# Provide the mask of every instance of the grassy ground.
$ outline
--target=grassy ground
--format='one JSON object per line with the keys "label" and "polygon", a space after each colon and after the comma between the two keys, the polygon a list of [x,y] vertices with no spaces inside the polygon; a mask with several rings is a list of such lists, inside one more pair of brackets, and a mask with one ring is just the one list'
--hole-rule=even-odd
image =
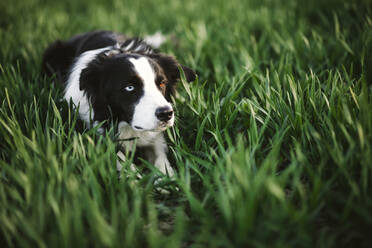
{"label": "grassy ground", "polygon": [[[14,0],[0,2],[0,247],[35,247],[369,247],[371,242],[372,216],[372,6],[370,1],[295,1],[245,0],[165,1],[82,0],[78,1]],[[140,181],[118,179],[115,167],[116,156],[113,135],[101,137],[91,130],[76,132],[76,116],[61,99],[61,89],[39,73],[42,52],[50,41],[93,29],[111,29],[131,35],[151,34],[159,30],[176,38],[164,45],[162,51],[174,55],[182,62],[197,69],[199,80],[191,84],[180,83],[179,96],[175,104],[177,119],[175,127],[167,132],[170,149],[169,156],[178,173],[176,183],[166,182],[172,194],[160,195],[152,186],[157,172],[153,169]]]}

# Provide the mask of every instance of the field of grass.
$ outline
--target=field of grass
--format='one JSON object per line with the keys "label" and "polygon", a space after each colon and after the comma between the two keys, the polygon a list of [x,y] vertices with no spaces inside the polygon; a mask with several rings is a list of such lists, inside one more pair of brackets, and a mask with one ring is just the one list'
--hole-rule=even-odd
{"label": "field of grass", "polygon": [[[260,0],[191,0],[187,1],[147,0],[81,0],[77,1],[13,0],[0,3],[0,247],[282,247],[371,247],[372,237],[372,4],[369,0],[330,1]],[[40,74],[41,53],[51,41],[94,29],[109,29],[135,36],[155,33],[159,30],[172,37],[161,49],[197,71],[199,80],[190,84],[181,82],[175,105],[177,116],[175,127],[167,131],[171,163],[177,170],[176,181],[163,180],[171,195],[158,194],[153,183],[159,173],[149,164],[150,172],[137,182],[130,177],[119,181],[116,169],[115,139],[112,131],[105,137],[96,134],[94,130],[77,131],[77,117],[62,99],[62,89]]]}

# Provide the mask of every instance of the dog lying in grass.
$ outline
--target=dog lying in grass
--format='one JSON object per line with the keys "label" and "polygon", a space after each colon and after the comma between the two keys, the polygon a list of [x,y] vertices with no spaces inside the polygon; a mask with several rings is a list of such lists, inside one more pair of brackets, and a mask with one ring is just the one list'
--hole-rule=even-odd
{"label": "dog lying in grass", "polygon": [[[175,92],[175,86],[181,75],[180,69],[182,69],[188,82],[195,80],[196,76],[193,70],[183,65],[179,64],[175,58],[155,51],[150,38],[144,40],[137,38],[127,38],[120,34],[109,31],[95,31],[77,35],[66,41],[57,40],[48,47],[44,53],[42,65],[43,71],[49,75],[55,74],[58,80],[64,84],[64,98],[78,108],[79,116],[90,128],[95,127],[102,122],[107,121],[97,130],[102,133],[112,123],[118,123],[118,140],[128,140],[120,143],[126,152],[132,151],[134,144],[145,151],[145,159],[156,166],[160,171],[170,177],[174,175],[174,171],[167,158],[167,146],[162,131],[174,124],[174,111],[170,102]],[[118,156],[125,161],[124,155],[120,150]],[[119,171],[122,165],[118,162],[117,167]]]}

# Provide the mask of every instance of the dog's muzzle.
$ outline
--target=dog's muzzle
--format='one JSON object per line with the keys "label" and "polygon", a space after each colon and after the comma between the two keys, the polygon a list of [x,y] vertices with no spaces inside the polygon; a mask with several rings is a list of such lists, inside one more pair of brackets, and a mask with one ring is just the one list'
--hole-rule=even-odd
{"label": "dog's muzzle", "polygon": [[161,107],[157,109],[156,110],[155,115],[157,118],[159,120],[163,122],[167,122],[172,119],[174,113],[172,108],[171,108],[167,106],[165,107]]}

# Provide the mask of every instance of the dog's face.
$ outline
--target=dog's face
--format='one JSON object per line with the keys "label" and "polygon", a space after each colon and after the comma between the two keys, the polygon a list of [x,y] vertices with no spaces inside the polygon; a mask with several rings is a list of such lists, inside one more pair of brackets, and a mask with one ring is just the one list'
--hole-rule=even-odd
{"label": "dog's face", "polygon": [[124,121],[130,125],[134,130],[141,131],[162,131],[168,127],[172,126],[174,122],[174,112],[170,102],[171,95],[174,93],[174,88],[177,81],[180,77],[179,67],[183,68],[187,80],[192,82],[195,78],[195,74],[191,69],[179,65],[177,61],[172,57],[160,54],[145,55],[114,52],[101,54],[86,67],[82,72],[80,78],[80,89],[83,90],[91,101],[94,113],[94,120],[101,121],[112,118],[120,122]]}

